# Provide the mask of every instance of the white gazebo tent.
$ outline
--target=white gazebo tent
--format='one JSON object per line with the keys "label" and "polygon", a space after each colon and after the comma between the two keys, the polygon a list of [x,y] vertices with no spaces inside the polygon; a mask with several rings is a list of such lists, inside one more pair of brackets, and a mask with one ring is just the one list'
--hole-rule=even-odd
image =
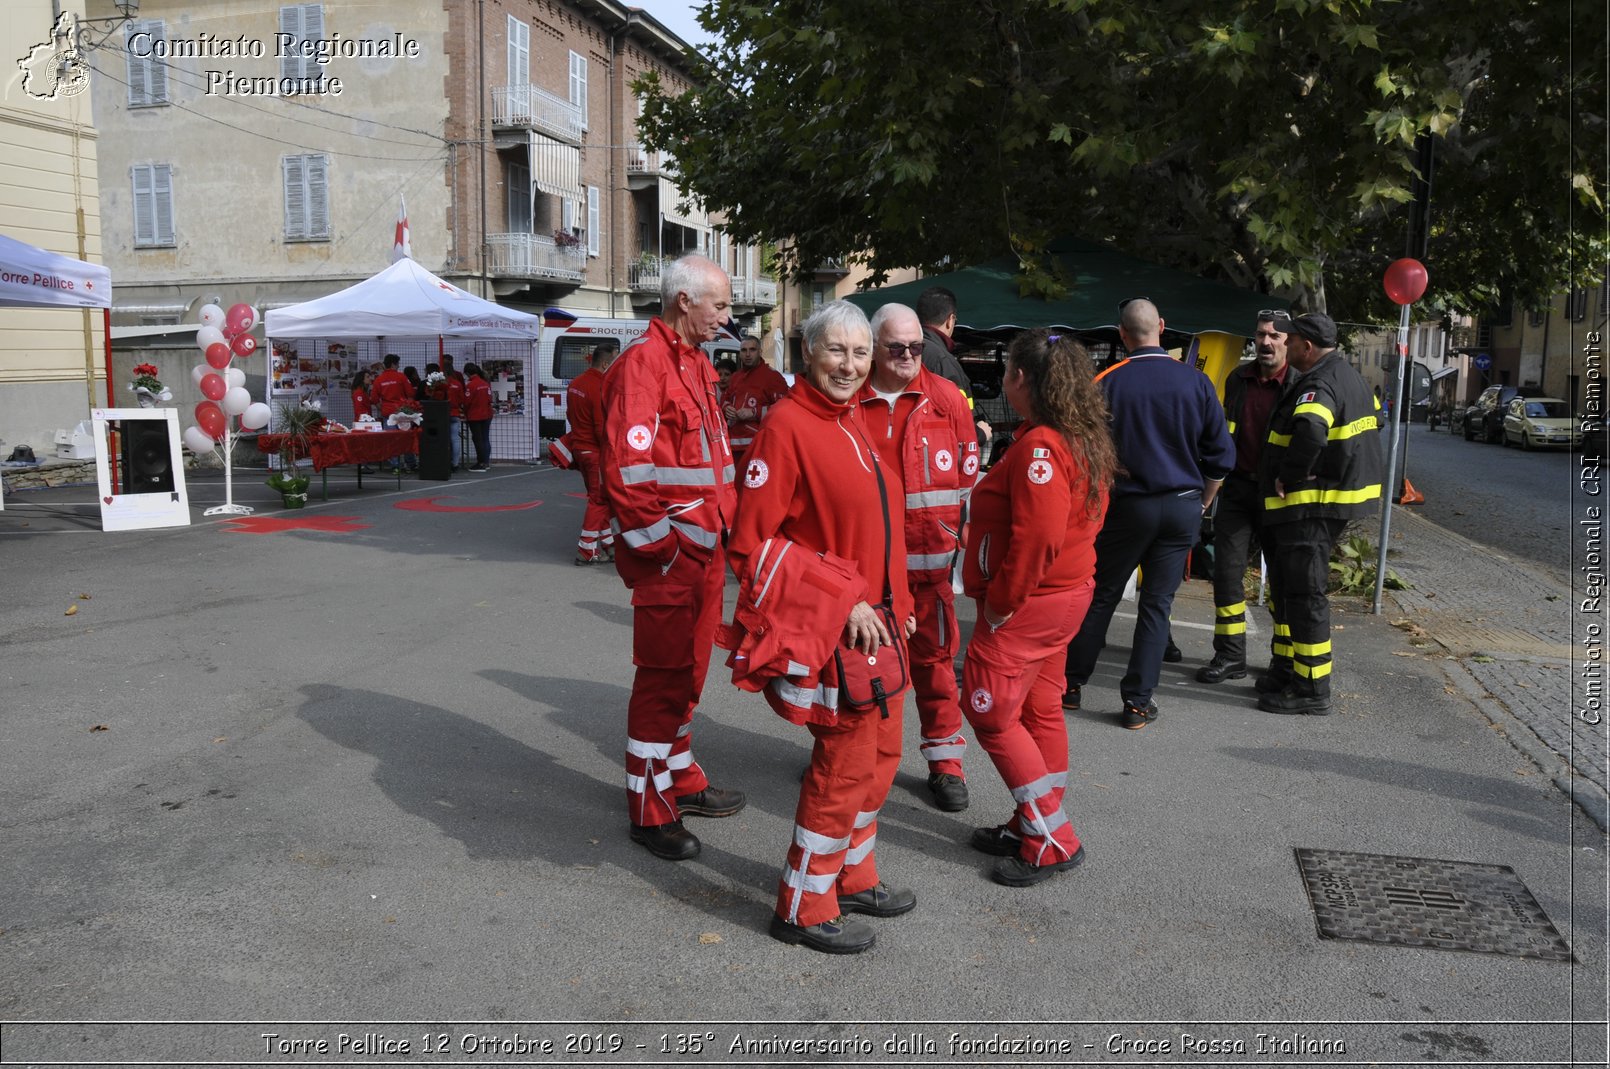
{"label": "white gazebo tent", "polygon": [[[112,298],[110,272],[106,267],[42,249],[0,234],[0,307],[101,309],[106,340],[104,354],[110,391],[111,363],[109,312]],[[92,371],[86,368],[90,392],[90,406],[94,406]]]}
{"label": "white gazebo tent", "polygon": [[541,325],[540,317],[508,309],[447,283],[408,258],[403,258],[373,277],[325,297],[288,307],[267,311],[264,330],[269,339],[428,336],[525,340],[537,342]]}
{"label": "white gazebo tent", "polygon": [[[293,306],[266,311],[265,330],[272,351],[274,341],[300,339],[367,339],[436,338],[438,355],[443,351],[445,340],[524,343],[522,356],[529,368],[542,326],[542,318],[497,305],[440,279],[406,256],[371,278],[330,295]],[[535,452],[535,422],[533,418],[531,450]]]}

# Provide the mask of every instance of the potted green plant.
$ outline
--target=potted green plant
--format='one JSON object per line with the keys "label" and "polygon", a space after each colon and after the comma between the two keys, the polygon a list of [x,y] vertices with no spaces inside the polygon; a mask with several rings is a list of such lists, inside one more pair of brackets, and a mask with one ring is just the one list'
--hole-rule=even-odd
{"label": "potted green plant", "polygon": [[272,473],[266,481],[270,488],[281,492],[284,508],[305,508],[310,477],[295,466],[297,460],[308,455],[312,438],[324,424],[324,416],[319,409],[302,405],[292,406],[283,404],[279,406],[275,430],[284,436],[279,453],[280,469]]}

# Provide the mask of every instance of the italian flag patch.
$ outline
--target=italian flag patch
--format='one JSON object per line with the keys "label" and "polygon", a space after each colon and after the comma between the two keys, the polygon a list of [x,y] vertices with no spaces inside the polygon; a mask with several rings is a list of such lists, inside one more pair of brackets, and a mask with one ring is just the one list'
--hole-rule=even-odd
{"label": "italian flag patch", "polygon": [[1049,458],[1050,454],[1049,450],[1045,448],[1034,448],[1032,452],[1032,459],[1044,459]]}

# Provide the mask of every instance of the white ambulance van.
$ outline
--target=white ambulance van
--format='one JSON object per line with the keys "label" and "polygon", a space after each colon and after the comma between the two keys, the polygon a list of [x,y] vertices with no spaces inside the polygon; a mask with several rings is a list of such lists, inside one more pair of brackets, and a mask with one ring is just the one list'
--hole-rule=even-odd
{"label": "white ambulance van", "polygon": [[[546,311],[537,349],[537,369],[540,386],[539,436],[544,439],[558,438],[567,431],[567,391],[569,382],[588,368],[593,349],[600,344],[613,341],[621,350],[646,332],[650,320],[573,317],[556,309]],[[703,346],[713,362],[724,354],[735,360],[740,343],[737,339],[723,335]]]}

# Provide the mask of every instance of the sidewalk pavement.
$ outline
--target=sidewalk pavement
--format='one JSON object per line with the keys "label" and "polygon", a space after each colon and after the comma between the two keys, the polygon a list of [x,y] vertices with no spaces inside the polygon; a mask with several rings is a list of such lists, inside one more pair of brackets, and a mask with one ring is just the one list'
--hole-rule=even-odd
{"label": "sidewalk pavement", "polygon": [[[1517,753],[1518,716],[1546,719],[1519,694],[1556,686],[1549,662],[1524,663],[1541,674],[1460,689],[1449,671],[1495,672],[1490,664],[1344,604],[1337,609],[1337,715],[1316,719],[1257,712],[1249,679],[1210,688],[1193,679],[1212,651],[1209,583],[1182,588],[1174,620],[1186,663],[1165,666],[1160,718],[1138,733],[1118,726],[1118,691],[1132,623],[1120,616],[1070,729],[1069,814],[1088,851],[1082,867],[1031,889],[1000,888],[966,842],[973,828],[1006,819],[1013,801],[976,745],[966,754],[973,806],[959,815],[931,808],[908,707],[907,754],[880,818],[877,858],[884,879],[916,889],[917,910],[880,922],[873,951],[841,960],[778,944],[766,932],[809,740],[713,668],[695,728],[695,752],[717,785],[747,790],[750,806],[733,819],[689,821],[705,848],[691,863],[660,862],[627,840],[622,767],[631,621],[628,596],[610,569],[570,565],[582,512],[579,481],[548,469],[506,468],[441,484],[332,484],[332,501],[288,514],[255,479],[236,479],[236,498],[265,508],[249,525],[200,515],[223,497],[217,483],[192,482],[193,527],[112,535],[99,532],[91,489],[18,492],[0,515],[6,594],[0,608],[0,1038],[7,1061],[304,1062],[376,1056],[405,1039],[416,1061],[446,1032],[455,1054],[551,1063],[613,1053],[618,1063],[983,1064],[1022,1041],[1053,1052],[1003,1059],[1041,1064],[1605,1063],[1606,837],[1553,782],[1562,765],[1545,750]],[[1308,848],[1512,867],[1570,947],[1574,963],[1322,939],[1294,852]],[[1443,537],[1406,517],[1394,566],[1416,585],[1401,613],[1441,643],[1452,625],[1518,629],[1524,620],[1444,612],[1495,569],[1442,562]],[[833,1040],[855,1058],[765,1044]],[[44,1024],[40,1022],[230,1021],[213,1025]]]}
{"label": "sidewalk pavement", "polygon": [[1409,589],[1387,592],[1386,599],[1397,608],[1391,618],[1412,630],[1420,629],[1448,652],[1444,667],[1451,680],[1603,828],[1610,828],[1610,804],[1607,800],[1607,725],[1592,724],[1577,715],[1582,681],[1572,667],[1583,667],[1588,650],[1581,643],[1589,623],[1605,621],[1603,611],[1584,614],[1566,579],[1547,568],[1499,554],[1418,516],[1412,508],[1394,508],[1388,567],[1410,583]]}

